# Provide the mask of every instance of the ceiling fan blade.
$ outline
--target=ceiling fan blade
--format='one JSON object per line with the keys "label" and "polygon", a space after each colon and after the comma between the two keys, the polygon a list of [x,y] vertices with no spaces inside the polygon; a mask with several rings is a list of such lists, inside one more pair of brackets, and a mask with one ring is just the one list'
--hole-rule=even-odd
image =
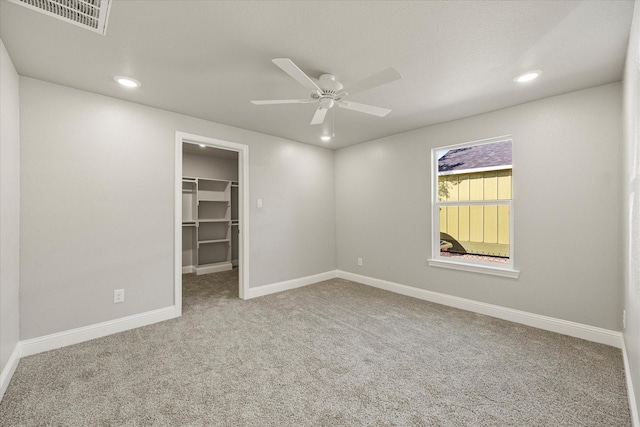
{"label": "ceiling fan blade", "polygon": [[286,99],[284,100],[252,100],[251,103],[258,105],[262,105],[283,104],[297,104],[314,103],[318,101],[311,99]]}
{"label": "ceiling fan blade", "polygon": [[284,71],[297,81],[302,85],[308,88],[321,91],[317,84],[309,77],[288,58],[276,58],[271,61],[278,66]]}
{"label": "ceiling fan blade", "polygon": [[364,91],[402,78],[401,74],[395,69],[391,67],[378,73],[374,74],[359,81],[345,88],[345,91],[350,95]]}
{"label": "ceiling fan blade", "polygon": [[339,107],[356,111],[381,117],[385,116],[393,110],[385,108],[347,101],[340,101],[337,103]]}
{"label": "ceiling fan blade", "polygon": [[323,123],[328,110],[327,108],[319,107],[318,107],[312,119],[311,124],[312,125],[321,124]]}

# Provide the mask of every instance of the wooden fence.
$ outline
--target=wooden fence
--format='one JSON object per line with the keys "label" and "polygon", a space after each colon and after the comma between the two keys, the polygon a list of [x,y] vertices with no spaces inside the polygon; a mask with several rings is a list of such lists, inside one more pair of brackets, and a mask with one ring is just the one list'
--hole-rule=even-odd
{"label": "wooden fence", "polygon": [[[448,234],[460,242],[467,252],[486,255],[503,256],[509,257],[510,227],[510,205],[497,203],[486,205],[468,205],[444,206],[440,208],[440,231]],[[506,170],[439,176],[439,201],[491,201],[510,200],[512,196],[512,170]]]}

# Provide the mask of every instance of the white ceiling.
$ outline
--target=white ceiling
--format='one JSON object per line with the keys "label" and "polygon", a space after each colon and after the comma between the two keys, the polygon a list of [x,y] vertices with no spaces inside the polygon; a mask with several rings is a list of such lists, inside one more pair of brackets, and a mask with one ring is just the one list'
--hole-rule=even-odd
{"label": "white ceiling", "polygon": [[[338,148],[430,125],[579,89],[621,80],[633,9],[633,1],[253,1],[113,1],[106,37],[3,0],[0,1],[0,34],[19,74],[246,129],[331,148]],[[334,107],[324,125],[310,126],[315,104],[255,106],[249,100],[309,97],[309,92],[270,61],[280,57],[290,58],[313,79],[324,73],[333,73],[346,85],[393,66],[402,74],[404,79],[354,95],[348,100],[389,108],[393,111],[384,119]],[[531,68],[545,71],[539,80],[523,86],[513,82],[513,77]],[[142,81],[142,87],[130,91],[114,83],[114,75],[128,75]],[[323,133],[330,133],[334,122],[336,139],[326,144],[318,139]]]}

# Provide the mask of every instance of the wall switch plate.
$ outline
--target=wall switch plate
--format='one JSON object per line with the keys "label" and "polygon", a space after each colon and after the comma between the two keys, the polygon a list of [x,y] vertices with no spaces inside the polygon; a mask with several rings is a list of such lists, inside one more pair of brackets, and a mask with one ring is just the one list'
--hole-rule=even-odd
{"label": "wall switch plate", "polygon": [[258,198],[257,201],[257,206],[258,208],[262,208],[263,206],[263,200],[260,198]]}
{"label": "wall switch plate", "polygon": [[114,290],[114,303],[120,303],[124,302],[124,289],[116,289],[118,290]]}
{"label": "wall switch plate", "polygon": [[361,258],[357,258],[357,264],[358,266],[362,266],[363,264],[363,259]]}

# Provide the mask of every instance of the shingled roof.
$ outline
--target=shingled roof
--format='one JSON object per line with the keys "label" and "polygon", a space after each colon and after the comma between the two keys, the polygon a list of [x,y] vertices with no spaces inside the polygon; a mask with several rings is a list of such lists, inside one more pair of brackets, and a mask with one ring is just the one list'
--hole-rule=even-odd
{"label": "shingled roof", "polygon": [[438,161],[438,172],[453,172],[457,171],[504,166],[508,166],[512,164],[511,140],[450,150],[442,157]]}

